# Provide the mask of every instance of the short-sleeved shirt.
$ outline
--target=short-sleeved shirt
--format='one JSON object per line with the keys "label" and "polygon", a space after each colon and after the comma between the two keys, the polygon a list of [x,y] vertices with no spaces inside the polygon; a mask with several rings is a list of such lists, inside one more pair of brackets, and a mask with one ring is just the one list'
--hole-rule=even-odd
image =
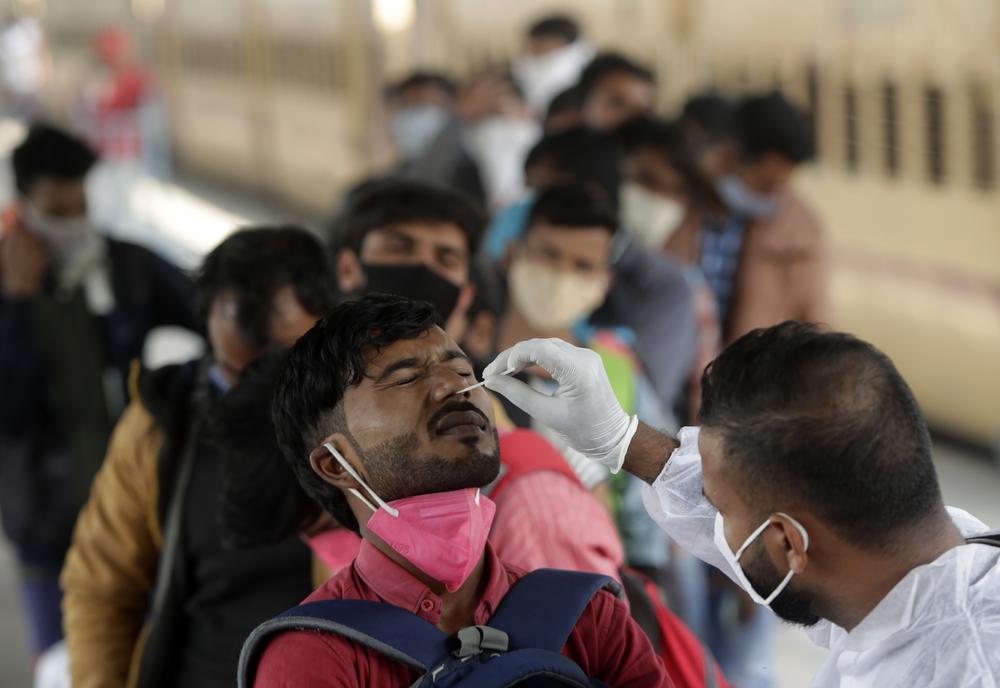
{"label": "short-sleeved shirt", "polygon": [[[266,649],[259,664],[254,684],[256,688],[382,687],[409,686],[419,677],[412,670],[374,651],[332,634],[313,631],[288,631],[276,637]],[[581,616],[563,649],[563,654],[577,663],[589,675],[617,688],[671,686],[662,664],[643,632],[632,620],[624,603],[603,589],[596,595]],[[422,582],[367,541],[363,541],[359,555],[351,566],[342,570],[307,598],[306,602],[336,599],[361,599],[388,603],[414,613],[432,624],[440,623],[442,600]],[[487,624],[503,598],[524,572],[503,563],[488,544],[485,550],[484,591],[471,621],[475,624]]]}

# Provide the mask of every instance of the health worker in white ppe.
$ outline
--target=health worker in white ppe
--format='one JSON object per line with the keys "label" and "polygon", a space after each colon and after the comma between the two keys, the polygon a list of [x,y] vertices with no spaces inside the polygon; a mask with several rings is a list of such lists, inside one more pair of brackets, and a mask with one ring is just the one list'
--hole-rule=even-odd
{"label": "health worker in white ppe", "polygon": [[[556,339],[523,341],[501,354],[483,373],[488,386],[563,436],[568,445],[615,471],[623,468],[648,482],[643,498],[649,514],[681,546],[728,575],[753,598],[787,621],[805,626],[812,641],[830,651],[812,686],[860,686],[983,687],[1000,685],[1000,545],[966,541],[989,528],[965,511],[944,506],[932,461],[929,434],[913,394],[888,357],[869,344],[847,334],[823,332],[810,325],[789,322],[741,336],[712,363],[703,377],[702,428],[683,428],[674,439],[627,416],[614,396],[598,355]],[[552,396],[543,395],[504,373],[535,365],[545,368],[560,385]]]}

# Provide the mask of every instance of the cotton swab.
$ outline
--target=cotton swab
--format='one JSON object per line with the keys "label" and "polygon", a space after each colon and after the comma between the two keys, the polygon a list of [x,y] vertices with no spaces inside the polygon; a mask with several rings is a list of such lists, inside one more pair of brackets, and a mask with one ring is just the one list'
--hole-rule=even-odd
{"label": "cotton swab", "polygon": [[[484,386],[486,385],[486,381],[484,380],[460,390],[454,393],[456,395],[465,393]],[[516,370],[509,368],[501,374],[499,375],[510,375],[515,374]]]}
{"label": "cotton swab", "polygon": [[454,393],[456,395],[465,393],[484,386],[486,383],[486,381],[483,381],[467,387],[463,389],[459,390]]}

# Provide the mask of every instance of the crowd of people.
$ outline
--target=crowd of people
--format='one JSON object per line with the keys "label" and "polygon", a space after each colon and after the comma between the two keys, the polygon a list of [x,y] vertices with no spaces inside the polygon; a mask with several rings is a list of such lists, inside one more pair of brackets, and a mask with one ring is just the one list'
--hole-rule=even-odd
{"label": "crowd of people", "polygon": [[[89,221],[85,178],[98,159],[93,146],[51,125],[36,122],[11,157],[18,200],[4,215],[0,251],[0,515],[20,565],[26,624],[36,657],[66,651],[72,686],[258,686],[544,685],[675,686],[775,686],[771,642],[778,617],[804,626],[830,654],[815,685],[991,686],[1000,681],[1000,552],[976,518],[942,504],[925,425],[911,393],[889,360],[868,343],[828,330],[826,244],[823,227],[792,181],[815,151],[809,116],[778,93],[696,95],[679,112],[658,112],[654,71],[620,53],[594,51],[570,17],[552,16],[533,23],[511,68],[457,81],[445,73],[417,71],[385,89],[385,105],[399,165],[359,183],[340,199],[324,236],[292,225],[240,227],[209,253],[192,277],[140,246],[109,238]],[[207,352],[195,360],[150,371],[137,363],[151,329],[177,325],[206,337]]]}

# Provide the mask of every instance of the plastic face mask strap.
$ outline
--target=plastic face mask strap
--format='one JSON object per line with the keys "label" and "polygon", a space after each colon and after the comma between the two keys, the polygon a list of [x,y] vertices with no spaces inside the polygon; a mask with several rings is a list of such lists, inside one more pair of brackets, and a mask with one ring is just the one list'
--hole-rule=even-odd
{"label": "plastic face mask strap", "polygon": [[[745,551],[773,521],[769,518],[754,531],[748,537],[741,547],[734,554],[734,560],[737,565],[741,556]],[[790,569],[779,585],[764,600],[764,605],[770,605],[787,586],[795,572]],[[777,512],[777,514],[786,518],[798,529],[803,538],[803,543],[804,551],[808,551],[809,543],[809,538],[807,530],[793,517],[783,512]]]}
{"label": "plastic face mask strap", "polygon": [[392,507],[378,496],[364,481],[345,458],[335,449],[331,443],[325,443],[323,445],[348,473],[352,477],[365,489],[378,506],[375,506],[358,491],[352,488],[349,491],[360,500],[374,512],[380,507],[392,516],[396,517],[400,516],[398,510]]}

